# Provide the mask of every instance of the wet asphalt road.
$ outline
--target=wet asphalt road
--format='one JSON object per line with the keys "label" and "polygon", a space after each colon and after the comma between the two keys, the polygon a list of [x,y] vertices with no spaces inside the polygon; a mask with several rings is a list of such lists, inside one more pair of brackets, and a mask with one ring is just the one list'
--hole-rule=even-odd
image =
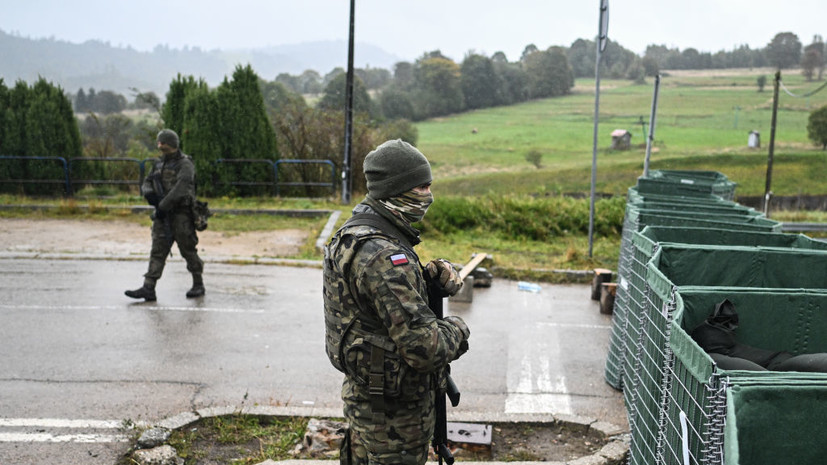
{"label": "wet asphalt road", "polygon": [[[171,259],[157,288],[158,302],[144,303],[125,298],[122,291],[141,286],[145,261],[25,259],[4,258],[0,260],[0,464],[111,464],[129,447],[119,426],[125,421],[153,424],[183,413],[211,407],[267,407],[290,409],[312,415],[337,415],[342,411],[338,393],[342,376],[330,366],[324,353],[320,268],[208,263],[204,274],[208,295],[199,299],[184,298],[191,281],[182,261]],[[470,351],[452,365],[453,375],[463,394],[460,406],[449,413],[449,419],[472,421],[504,414],[539,414],[576,415],[628,428],[621,394],[604,383],[603,372],[611,322],[589,298],[589,285],[544,285],[539,294],[518,290],[515,281],[495,280],[491,288],[475,288],[472,303],[448,302],[446,312],[464,317],[471,328]]]}

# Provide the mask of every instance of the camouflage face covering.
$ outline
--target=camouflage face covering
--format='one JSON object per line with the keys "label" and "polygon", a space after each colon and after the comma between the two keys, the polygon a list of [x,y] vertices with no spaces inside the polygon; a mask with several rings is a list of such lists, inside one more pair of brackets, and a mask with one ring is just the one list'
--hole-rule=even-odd
{"label": "camouflage face covering", "polygon": [[433,200],[433,193],[421,194],[411,190],[397,196],[383,200],[379,200],[380,203],[393,213],[403,218],[409,223],[414,223],[422,220]]}

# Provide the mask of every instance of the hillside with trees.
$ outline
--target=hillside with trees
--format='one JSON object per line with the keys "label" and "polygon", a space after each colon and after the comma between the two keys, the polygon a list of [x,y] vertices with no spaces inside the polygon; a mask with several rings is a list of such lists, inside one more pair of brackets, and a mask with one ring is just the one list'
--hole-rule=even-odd
{"label": "hillside with trees", "polygon": [[[179,73],[198,76],[213,86],[220,84],[226,75],[231,74],[236,66],[251,64],[258,74],[271,79],[281,73],[297,74],[307,69],[317,69],[322,73],[345,62],[347,44],[343,41],[333,41],[269,47],[252,50],[205,50],[197,47],[176,49],[160,44],[149,52],[138,51],[130,47],[121,47],[97,40],[90,40],[80,44],[49,38],[32,39],[10,34],[0,30],[0,75],[8,84],[20,79],[32,83],[41,76],[74,93],[78,88],[114,91],[126,95],[132,88],[163,95],[167,85]],[[388,68],[400,59],[372,45],[359,43],[359,61]]]}
{"label": "hillside with trees", "polygon": [[[217,65],[218,61],[198,61],[194,57],[208,57],[199,51],[177,51],[161,48],[150,54],[140,54],[136,62],[151,67],[155,60],[168,61],[170,68],[181,69],[158,93],[135,87],[130,89],[133,102],[110,88],[80,87],[74,93],[43,76],[30,88],[23,79],[10,88],[0,78],[0,109],[4,154],[29,156],[46,153],[70,156],[147,158],[153,155],[155,132],[165,126],[180,132],[184,150],[199,154],[200,182],[204,193],[255,193],[255,188],[229,187],[228,168],[218,170],[216,161],[239,158],[269,160],[286,159],[332,161],[339,173],[344,144],[345,70],[338,66],[323,74],[309,68],[296,75],[281,71],[272,80],[262,76],[252,64],[237,65],[229,78],[226,74],[216,86],[199,73],[183,72]],[[511,62],[501,51],[489,56],[470,52],[458,63],[436,50],[425,53],[413,62],[398,61],[391,68],[365,67],[355,69],[353,154],[356,167],[371,147],[388,138],[401,138],[416,145],[418,135],[413,122],[474,110],[570,94],[576,78],[591,78],[594,72],[595,42],[579,38],[569,47],[553,46],[543,50],[529,43],[519,58]],[[679,50],[651,44],[642,57],[610,41],[603,55],[602,72],[605,77],[643,84],[647,78],[669,70],[771,67],[782,69],[798,67],[807,80],[822,79],[825,65],[825,42],[817,35],[806,47],[793,33],[777,33],[764,49],[753,50],[746,46],[713,54],[692,49]],[[31,95],[51,95],[53,110],[43,121],[75,113],[61,130],[49,134],[67,134],[65,140],[43,150],[17,143],[37,129],[35,114],[47,114],[42,105],[33,110],[21,109]],[[88,46],[99,53],[134,54],[138,52],[97,43],[74,47],[48,39],[47,58],[63,51],[82,63],[84,57],[71,55]],[[325,175],[323,165],[286,166],[287,175],[310,183]],[[20,61],[21,52],[40,56],[33,42],[0,33],[0,47],[21,46],[10,55]],[[251,172],[247,166],[234,175],[255,181],[271,175],[265,172]],[[139,110],[144,117],[125,116],[124,110]],[[356,169],[355,189],[363,184]],[[307,189],[304,195],[316,194],[319,189]],[[32,131],[21,126],[24,116]],[[80,131],[79,140],[71,131]]]}

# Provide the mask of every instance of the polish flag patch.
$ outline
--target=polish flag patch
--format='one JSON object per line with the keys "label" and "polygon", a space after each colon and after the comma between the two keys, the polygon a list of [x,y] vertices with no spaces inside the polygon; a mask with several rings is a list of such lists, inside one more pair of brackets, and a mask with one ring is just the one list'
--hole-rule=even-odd
{"label": "polish flag patch", "polygon": [[393,265],[396,266],[407,264],[410,262],[405,254],[397,254],[391,256],[390,259]]}

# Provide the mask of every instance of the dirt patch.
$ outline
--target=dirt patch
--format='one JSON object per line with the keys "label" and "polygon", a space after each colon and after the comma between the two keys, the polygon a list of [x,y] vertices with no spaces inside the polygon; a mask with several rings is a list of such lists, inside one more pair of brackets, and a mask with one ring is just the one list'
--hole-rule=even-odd
{"label": "dirt patch", "polygon": [[500,423],[492,425],[492,450],[476,450],[466,447],[455,452],[456,458],[484,461],[536,461],[567,462],[577,458],[593,454],[609,441],[604,436],[565,424],[531,423]]}
{"label": "dirt patch", "polygon": [[[110,221],[47,219],[5,219],[0,219],[0,235],[3,239],[0,250],[5,252],[68,253],[148,256],[151,243],[151,236],[149,227],[126,221]],[[298,254],[300,248],[308,238],[308,231],[296,229],[231,233],[208,230],[199,233],[199,253],[208,257],[291,257]]]}
{"label": "dirt patch", "polygon": [[[275,422],[292,422],[289,418],[278,419],[270,417],[257,418],[253,426],[258,433],[252,438],[247,434],[239,434],[241,429],[251,429],[250,417],[220,419],[214,418],[200,420],[174,432],[171,443],[185,456],[187,465],[213,465],[233,463],[257,463],[268,458],[275,460],[296,459],[333,459],[339,454],[330,450],[318,451],[314,454],[290,452],[300,449],[296,447],[303,439],[293,430],[270,430],[268,424]],[[459,461],[524,461],[567,462],[597,453],[610,439],[595,431],[562,423],[522,423],[492,423],[492,446],[450,444],[455,457]],[[437,461],[432,452],[429,461]]]}

